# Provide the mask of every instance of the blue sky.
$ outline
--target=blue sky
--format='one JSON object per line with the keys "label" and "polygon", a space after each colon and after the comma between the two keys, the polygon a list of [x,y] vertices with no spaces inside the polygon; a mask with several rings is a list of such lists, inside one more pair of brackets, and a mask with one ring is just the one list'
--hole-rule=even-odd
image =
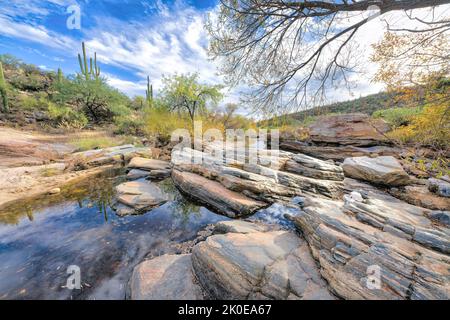
{"label": "blue sky", "polygon": [[[101,0],[0,0],[0,53],[10,53],[29,63],[32,63],[42,68],[55,70],[60,66],[65,74],[79,72],[77,55],[81,50],[81,42],[85,40],[89,56],[95,51],[104,76],[108,78],[109,83],[131,96],[145,93],[147,75],[149,75],[156,91],[161,87],[161,76],[176,73],[198,72],[202,81],[209,83],[221,83],[221,77],[217,75],[216,64],[207,56],[208,36],[203,27],[207,14],[215,10],[218,0]],[[354,88],[351,94],[345,88],[331,88],[330,101],[344,100],[381,91],[382,85],[371,82],[372,74],[376,67],[367,62],[368,73],[356,75],[358,86]],[[370,44],[380,39],[383,33],[375,20],[360,33],[359,42],[368,49],[362,51],[368,57],[370,53]],[[67,29],[66,22],[70,15],[67,11],[68,7],[75,4],[81,8],[81,30]],[[238,89],[225,89],[225,102],[239,101]]]}
{"label": "blue sky", "polygon": [[[83,0],[78,1],[68,0],[16,0],[10,1],[0,0],[0,53],[10,53],[28,62],[44,68],[56,70],[60,66],[66,74],[78,72],[77,53],[81,51],[81,42],[85,41],[89,56],[96,52],[103,72],[108,78],[110,83],[130,95],[143,94],[145,90],[145,79],[148,74],[156,88],[160,87],[160,78],[164,74],[199,72],[203,81],[215,83],[221,80],[216,77],[216,67],[207,57],[206,49],[208,44],[207,36],[203,28],[203,23],[209,11],[214,10],[217,0],[174,0],[170,1],[108,0],[101,1]],[[74,4],[79,5],[81,12],[81,29],[67,29],[66,22],[70,15],[67,11],[68,7]]]}

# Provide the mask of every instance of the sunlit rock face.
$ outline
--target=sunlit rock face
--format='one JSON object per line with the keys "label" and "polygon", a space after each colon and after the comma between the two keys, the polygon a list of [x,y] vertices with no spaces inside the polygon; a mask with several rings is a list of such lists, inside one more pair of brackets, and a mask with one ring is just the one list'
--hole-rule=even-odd
{"label": "sunlit rock face", "polygon": [[344,145],[363,146],[372,146],[386,143],[386,139],[383,133],[386,133],[390,129],[388,125],[384,120],[378,119],[372,119],[367,115],[359,113],[351,114],[334,115],[322,117],[310,126],[309,129],[310,140],[314,142]]}
{"label": "sunlit rock face", "polygon": [[394,157],[388,156],[383,156],[381,157],[372,158],[366,157],[354,157],[345,159],[342,167],[346,176],[352,178],[367,181],[374,184],[392,186],[402,186],[411,183],[410,178],[401,165]]}

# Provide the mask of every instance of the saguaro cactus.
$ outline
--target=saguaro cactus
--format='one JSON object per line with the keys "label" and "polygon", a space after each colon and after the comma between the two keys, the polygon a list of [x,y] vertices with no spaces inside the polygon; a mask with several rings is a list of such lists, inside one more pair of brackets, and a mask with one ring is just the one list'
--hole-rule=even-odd
{"label": "saguaro cactus", "polygon": [[57,80],[58,84],[61,84],[63,80],[63,74],[61,68],[58,68],[57,75]]}
{"label": "saguaro cactus", "polygon": [[92,77],[98,80],[100,76],[100,67],[97,66],[97,64],[96,51],[94,54],[94,64],[92,58],[89,58],[89,68],[88,65],[88,61],[86,53],[85,43],[83,41],[82,43],[82,57],[79,53],[78,56],[81,74],[83,74],[86,80],[90,80]]}
{"label": "saguaro cactus", "polygon": [[2,103],[4,112],[8,112],[9,110],[7,93],[6,86],[6,81],[4,75],[2,63],[0,61],[0,94],[2,99]]}
{"label": "saguaro cactus", "polygon": [[150,80],[148,75],[147,78],[147,82],[146,99],[149,106],[152,106],[153,100],[153,88],[151,83],[150,85]]}

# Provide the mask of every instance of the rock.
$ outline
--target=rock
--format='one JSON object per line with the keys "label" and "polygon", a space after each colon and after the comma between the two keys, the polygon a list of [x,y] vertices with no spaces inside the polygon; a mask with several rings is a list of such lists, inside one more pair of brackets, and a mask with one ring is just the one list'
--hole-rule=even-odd
{"label": "rock", "polygon": [[198,300],[203,299],[201,288],[195,283],[192,268],[190,254],[183,254],[179,255],[164,255],[150,260],[146,260],[136,266],[131,277],[130,287],[132,300]]}
{"label": "rock", "polygon": [[291,172],[307,177],[325,180],[333,180],[340,181],[344,180],[344,176],[342,168],[333,164],[314,158],[304,155],[300,154],[292,155],[292,160],[288,160],[285,165],[284,170]]}
{"label": "rock", "polygon": [[343,146],[320,146],[310,145],[296,141],[280,141],[280,149],[297,152],[324,160],[332,160],[341,162],[350,157],[355,157],[366,156],[370,157],[383,156],[393,156],[397,158],[401,152],[401,149],[392,147],[384,146],[362,147],[351,146],[347,145]]}
{"label": "rock", "polygon": [[170,177],[171,173],[171,170],[167,169],[168,170],[164,170],[160,169],[162,170],[153,170],[149,171],[149,177],[150,179],[161,180]]}
{"label": "rock", "polygon": [[429,218],[448,227],[450,227],[450,212],[448,211],[433,211],[428,215],[429,217]]}
{"label": "rock", "polygon": [[137,169],[150,171],[151,170],[169,170],[171,167],[169,162],[164,161],[160,160],[150,159],[139,157],[133,157],[128,165],[129,168],[135,168]]}
{"label": "rock", "polygon": [[219,183],[205,178],[199,175],[189,172],[184,172],[177,170],[172,170],[172,178],[176,186],[184,193],[204,204],[227,216],[232,217],[246,216],[261,208],[262,208],[268,205],[262,202],[256,201],[245,196],[239,193],[235,192],[229,190]]}
{"label": "rock", "polygon": [[134,180],[142,178],[149,176],[149,171],[142,170],[138,169],[133,169],[129,171],[127,175],[127,179]]}
{"label": "rock", "polygon": [[[192,251],[192,263],[195,274],[201,286],[211,299],[335,299],[328,290],[325,282],[321,279],[306,243],[293,233],[286,231],[276,231],[260,232],[249,226],[250,232],[246,226],[245,233],[230,233],[214,235],[209,237],[195,246]],[[230,227],[235,221],[227,223],[230,229],[238,229],[243,226]]]}
{"label": "rock", "polygon": [[60,188],[54,188],[50,190],[49,189],[49,194],[54,195],[54,194],[58,194],[62,191],[61,190]]}
{"label": "rock", "polygon": [[[127,182],[121,184],[116,187],[117,199],[118,202],[126,206],[133,208],[136,213],[144,211],[160,205],[164,203],[168,200],[167,196],[160,190],[158,186],[150,182],[144,181],[133,181]],[[121,213],[130,213],[131,211],[124,210],[122,207]]]}
{"label": "rock", "polygon": [[397,188],[391,188],[388,192],[398,198],[411,204],[433,210],[450,210],[450,199],[438,196],[434,193],[430,192],[426,186],[408,186],[399,189]]}
{"label": "rock", "polygon": [[309,127],[309,133],[311,141],[322,143],[328,143],[344,145],[365,146],[369,146],[378,145],[387,141],[383,134],[390,129],[388,125],[384,120],[378,119],[372,119],[367,115],[359,113],[355,113],[321,117]]}
{"label": "rock", "polygon": [[429,190],[439,195],[440,196],[449,198],[450,196],[450,183],[443,180],[433,178],[429,178],[431,179],[428,179],[428,186]]}
{"label": "rock", "polygon": [[[448,255],[449,232],[443,229],[435,228],[427,217],[420,213],[420,208],[411,206],[387,195],[384,199],[379,194],[369,191],[369,204],[353,202],[345,203],[340,201],[307,197],[303,214],[293,217],[294,221],[307,240],[314,257],[319,264],[321,273],[336,294],[345,299],[448,299],[450,295],[450,259]],[[377,273],[381,276],[374,282],[380,286],[373,286],[373,279],[377,279]]]}
{"label": "rock", "polygon": [[78,152],[73,154],[73,158],[83,162],[84,162],[87,167],[94,167],[106,165],[108,164],[123,163],[127,162],[129,159],[138,155],[143,155],[148,156],[152,154],[149,148],[139,148],[130,144],[101,149]]}
{"label": "rock", "polygon": [[245,234],[253,232],[263,232],[268,230],[267,226],[257,224],[245,221],[239,220],[235,220],[231,221],[222,221],[217,223],[214,228],[214,234],[235,233],[240,233]]}
{"label": "rock", "polygon": [[362,157],[346,158],[342,166],[345,174],[345,176],[370,182],[374,184],[393,186],[400,186],[410,184],[410,179],[407,173],[403,169],[399,162],[394,157],[388,156],[374,158]]}

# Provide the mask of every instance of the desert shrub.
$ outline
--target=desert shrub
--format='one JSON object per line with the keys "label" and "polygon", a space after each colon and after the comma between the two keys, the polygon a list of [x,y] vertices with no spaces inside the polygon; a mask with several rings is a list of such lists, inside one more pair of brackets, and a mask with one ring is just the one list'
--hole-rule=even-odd
{"label": "desert shrub", "polygon": [[399,127],[388,133],[388,136],[403,143],[413,143],[433,147],[439,149],[450,149],[450,107],[444,103],[439,105],[426,105],[421,113],[412,118],[409,125]]}
{"label": "desert shrub", "polygon": [[144,129],[146,133],[150,136],[158,137],[165,141],[170,141],[171,134],[174,130],[182,128],[187,129],[191,131],[192,127],[191,121],[189,117],[182,114],[171,112],[164,108],[150,108],[145,111],[145,115],[144,119],[145,123]]}
{"label": "desert shrub", "polygon": [[48,115],[50,119],[55,125],[63,127],[72,128],[76,128],[80,129],[86,126],[88,122],[87,118],[82,112],[78,112],[71,108],[67,106],[63,106],[55,104],[50,102],[48,106]]}
{"label": "desert shrub", "polygon": [[19,95],[17,99],[19,100],[14,104],[20,109],[27,110],[27,111],[42,110],[47,110],[49,106],[52,103],[44,96],[46,95],[35,95],[31,96],[27,95]]}
{"label": "desert shrub", "polygon": [[132,115],[126,115],[118,116],[114,118],[114,122],[116,126],[115,133],[119,134],[136,135],[143,135],[145,132],[144,128],[145,124],[145,120],[141,114],[134,114]]}
{"label": "desert shrub", "polygon": [[421,113],[423,108],[420,106],[416,107],[408,108],[410,107],[394,108],[376,111],[371,115],[375,118],[381,118],[390,124],[393,128],[397,128],[401,126],[405,126],[410,124],[415,117]]}
{"label": "desert shrub", "polygon": [[91,79],[87,80],[81,76],[77,76],[72,79],[55,84],[54,88],[56,92],[54,96],[54,101],[72,105],[78,110],[82,111],[90,119],[97,123],[106,122],[112,122],[115,115],[122,115],[128,112],[126,109],[129,104],[129,99],[123,94],[108,85],[104,79]]}

